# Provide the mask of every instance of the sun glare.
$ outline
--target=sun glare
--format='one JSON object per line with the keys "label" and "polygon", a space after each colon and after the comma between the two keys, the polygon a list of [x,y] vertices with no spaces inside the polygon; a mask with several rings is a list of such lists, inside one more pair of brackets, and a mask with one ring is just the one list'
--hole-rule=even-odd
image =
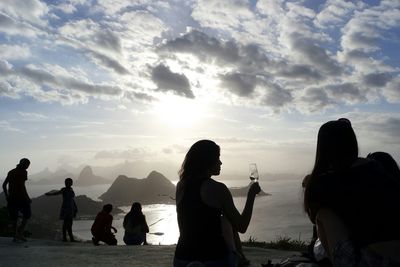
{"label": "sun glare", "polygon": [[198,100],[188,99],[176,96],[169,95],[165,96],[155,105],[154,110],[156,114],[162,122],[172,127],[187,128],[191,127],[197,123],[204,117],[206,109],[205,105]]}

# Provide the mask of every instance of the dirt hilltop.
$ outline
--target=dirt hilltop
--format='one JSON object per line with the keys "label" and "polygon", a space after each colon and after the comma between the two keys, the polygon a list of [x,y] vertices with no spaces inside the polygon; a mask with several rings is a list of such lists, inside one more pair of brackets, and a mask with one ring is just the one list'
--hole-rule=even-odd
{"label": "dirt hilltop", "polygon": [[[133,246],[108,246],[104,245],[96,247],[89,243],[76,243],[31,239],[24,243],[13,243],[11,238],[0,237],[0,267],[37,266],[115,266],[121,267],[126,266],[153,267],[172,266],[173,257],[175,248],[174,244],[170,246],[165,245]],[[259,267],[269,259],[275,262],[292,255],[299,254],[295,252],[267,249],[244,247],[244,252],[251,262],[250,266]]]}

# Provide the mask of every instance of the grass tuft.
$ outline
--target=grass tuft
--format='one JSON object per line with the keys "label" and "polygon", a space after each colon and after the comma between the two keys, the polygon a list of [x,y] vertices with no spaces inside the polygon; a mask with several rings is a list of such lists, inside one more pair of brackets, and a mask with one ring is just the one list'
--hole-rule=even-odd
{"label": "grass tuft", "polygon": [[254,237],[250,236],[248,240],[243,242],[242,241],[243,246],[264,248],[281,250],[294,251],[306,251],[308,243],[302,240],[298,239],[293,239],[289,237],[285,236],[278,236],[275,240],[267,242],[263,241],[259,241]]}

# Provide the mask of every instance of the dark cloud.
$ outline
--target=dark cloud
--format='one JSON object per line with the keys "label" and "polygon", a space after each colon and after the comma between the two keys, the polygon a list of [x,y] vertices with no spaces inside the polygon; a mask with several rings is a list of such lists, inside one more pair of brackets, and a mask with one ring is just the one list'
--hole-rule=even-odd
{"label": "dark cloud", "polygon": [[302,79],[309,80],[307,79],[318,80],[322,80],[322,75],[315,69],[308,65],[288,65],[286,66],[281,68],[281,70],[277,72],[277,75],[280,76],[290,78],[298,79]]}
{"label": "dark cloud", "polygon": [[326,50],[320,47],[315,44],[310,40],[305,39],[301,36],[297,34],[293,34],[290,36],[291,44],[292,48],[296,51],[300,53],[304,58],[312,63],[314,67],[323,70],[326,74],[333,75],[338,75],[342,73],[342,70],[338,63],[327,54]]}
{"label": "dark cloud", "polygon": [[173,73],[168,67],[162,64],[159,64],[151,70],[151,77],[155,84],[157,84],[159,91],[171,91],[175,94],[189,98],[195,98],[190,86],[189,80],[187,78],[184,74]]}
{"label": "dark cloud", "polygon": [[27,78],[28,78],[36,83],[41,84],[45,83],[58,84],[58,83],[53,75],[44,71],[27,67],[23,67],[18,71],[17,72],[23,76]]}
{"label": "dark cloud", "polygon": [[377,87],[383,87],[393,78],[391,74],[387,73],[372,73],[363,76],[363,82],[364,82],[366,86]]}
{"label": "dark cloud", "polygon": [[24,67],[20,69],[14,71],[9,74],[12,74],[22,78],[28,79],[39,85],[43,86],[56,87],[60,88],[64,90],[75,90],[86,93],[92,95],[120,95],[123,91],[117,86],[108,85],[102,84],[92,84],[80,81],[75,79],[71,77],[60,76],[56,76],[46,71],[29,67]]}
{"label": "dark cloud", "polygon": [[342,83],[344,84],[330,85],[326,86],[327,91],[329,91],[333,97],[337,98],[353,100],[360,101],[365,101],[366,99],[364,92],[359,89],[356,84],[350,83]]}
{"label": "dark cloud", "polygon": [[271,107],[276,108],[280,108],[293,101],[293,97],[290,91],[284,89],[280,86],[278,84],[266,83],[265,82],[266,90],[266,94],[263,103]]}
{"label": "dark cloud", "polygon": [[228,42],[222,42],[215,38],[211,37],[206,34],[196,30],[192,30],[192,31],[180,37],[173,40],[168,41],[167,43],[160,47],[160,51],[167,50],[167,51],[183,53],[190,53],[197,56],[201,59],[205,61],[218,60],[226,63],[227,62],[233,63],[239,61],[239,49],[236,43],[232,41]]}
{"label": "dark cloud", "polygon": [[400,145],[399,144],[398,139],[400,131],[400,118],[398,117],[385,117],[381,118],[372,116],[372,119],[368,119],[367,123],[364,123],[365,127],[365,131],[369,132],[370,133],[375,133],[379,136],[381,136],[380,140],[381,140],[388,144],[392,144],[396,146]]}
{"label": "dark cloud", "polygon": [[362,60],[370,57],[370,54],[360,50],[355,49],[355,50],[346,51],[346,53],[345,55],[348,60]]}
{"label": "dark cloud", "polygon": [[13,27],[15,23],[14,20],[13,20],[9,17],[5,15],[0,13],[0,27],[2,28],[6,28]]}
{"label": "dark cloud", "polygon": [[156,100],[154,99],[157,99],[152,96],[145,93],[136,92],[132,91],[128,91],[124,93],[124,96],[128,99],[132,101],[137,100],[142,100],[150,102]]}
{"label": "dark cloud", "polygon": [[123,75],[129,74],[130,72],[122,65],[117,61],[105,55],[92,50],[91,49],[90,54],[95,58],[100,61],[101,65],[113,70],[117,73]]}
{"label": "dark cloud", "polygon": [[121,51],[121,43],[120,39],[116,34],[111,31],[107,30],[103,31],[105,32],[97,32],[94,36],[94,42],[101,47],[102,47],[106,49],[120,53]]}
{"label": "dark cloud", "polygon": [[251,96],[254,91],[257,81],[257,77],[251,75],[239,73],[235,72],[236,73],[231,73],[220,75],[221,83],[222,85],[233,93],[240,96],[247,97]]}
{"label": "dark cloud", "polygon": [[350,44],[355,47],[366,47],[371,48],[375,47],[376,43],[378,39],[377,36],[370,35],[370,32],[363,31],[360,29],[358,29],[358,31],[353,32],[347,36]]}
{"label": "dark cloud", "polygon": [[395,139],[392,141],[395,142],[397,145],[398,143],[398,138],[400,131],[400,118],[395,118],[391,117],[393,118],[387,118],[384,122],[379,125],[375,125],[378,126],[377,129],[378,130],[386,133]]}
{"label": "dark cloud", "polygon": [[336,104],[337,103],[330,98],[325,90],[321,88],[309,88],[305,91],[305,95],[301,98],[302,101],[306,103],[307,107],[308,110],[312,112],[317,112],[325,109],[328,107]]}

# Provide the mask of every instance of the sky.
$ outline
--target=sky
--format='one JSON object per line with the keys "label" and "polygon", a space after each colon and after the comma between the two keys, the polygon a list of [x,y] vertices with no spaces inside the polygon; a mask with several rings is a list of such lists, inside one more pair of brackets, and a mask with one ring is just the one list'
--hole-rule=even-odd
{"label": "sky", "polygon": [[360,156],[375,151],[387,151],[400,161],[400,0],[381,1],[253,0],[189,0],[183,1],[129,0],[72,0],[68,1],[1,0],[0,7],[0,175],[4,176],[24,156],[31,160],[30,174],[48,167],[52,170],[66,166],[109,166],[123,162],[145,162],[174,180],[187,149],[198,139],[211,139],[221,146],[222,173],[247,175],[249,163],[256,162],[261,173],[308,173],[314,164],[317,130],[325,122],[343,117],[350,119],[359,141]]}

